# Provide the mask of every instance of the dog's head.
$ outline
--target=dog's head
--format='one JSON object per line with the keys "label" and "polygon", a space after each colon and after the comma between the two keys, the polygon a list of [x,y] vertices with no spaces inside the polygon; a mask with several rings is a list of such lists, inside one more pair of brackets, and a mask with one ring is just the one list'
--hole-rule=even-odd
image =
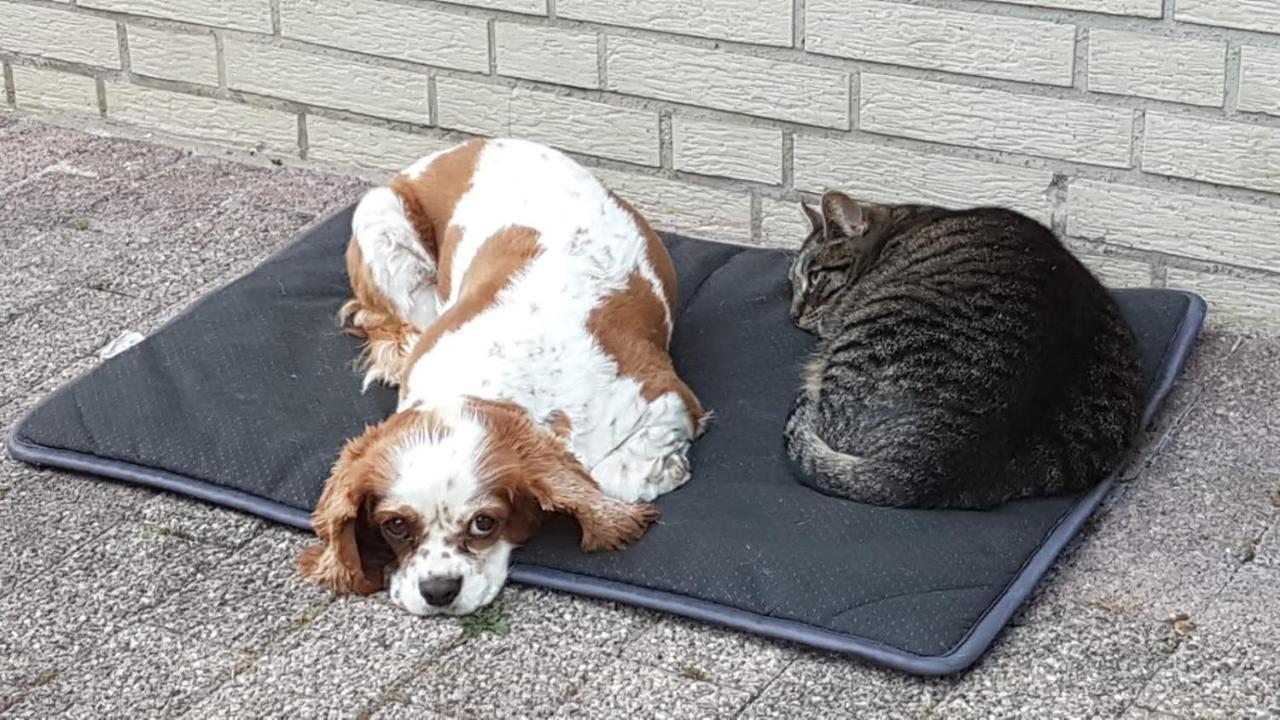
{"label": "dog's head", "polygon": [[321,542],[305,550],[298,563],[304,577],[342,593],[372,594],[389,585],[392,601],[413,614],[468,614],[492,601],[506,581],[510,552],[533,535],[547,512],[574,516],[581,525],[583,550],[617,549],[639,538],[658,515],[651,505],[625,503],[606,497],[566,446],[567,422],[557,413],[544,424],[534,423],[522,407],[507,403],[469,399],[455,409],[406,408],[348,443],[343,449],[311,520]]}

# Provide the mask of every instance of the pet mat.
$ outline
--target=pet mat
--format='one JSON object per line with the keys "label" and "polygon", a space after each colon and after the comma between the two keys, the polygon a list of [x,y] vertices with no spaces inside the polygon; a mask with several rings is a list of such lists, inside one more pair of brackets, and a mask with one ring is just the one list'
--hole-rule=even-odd
{"label": "pet mat", "polygon": [[[852,655],[917,674],[942,674],[964,669],[979,657],[1107,492],[1110,481],[1083,496],[1018,501],[988,512],[885,509],[839,500],[814,492],[794,480],[782,449],[782,430],[812,338],[788,322],[787,258],[783,253],[666,236],[679,273],[680,301],[672,351],[678,370],[717,419],[692,449],[693,480],[658,501],[663,517],[640,542],[621,552],[582,554],[575,524],[559,518],[517,554],[511,580],[644,607]],[[352,215],[350,208],[315,225],[254,271],[205,297],[152,336],[49,396],[8,437],[15,459],[171,490],[304,529],[342,442],[394,410],[395,392],[381,387],[362,394],[353,365],[358,343],[335,328],[335,312],[348,293],[343,257]],[[1115,291],[1143,346],[1148,386],[1147,420],[1163,400],[1198,334],[1206,309],[1200,297],[1162,288]]]}

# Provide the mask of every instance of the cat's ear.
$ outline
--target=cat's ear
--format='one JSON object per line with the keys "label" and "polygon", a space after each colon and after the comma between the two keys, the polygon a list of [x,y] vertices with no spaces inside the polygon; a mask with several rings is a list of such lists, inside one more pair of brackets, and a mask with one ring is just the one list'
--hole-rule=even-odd
{"label": "cat's ear", "polygon": [[810,206],[803,199],[800,203],[802,209],[809,221],[811,226],[811,232],[823,229],[825,224],[821,213],[816,209]]}
{"label": "cat's ear", "polygon": [[832,241],[844,238],[856,238],[866,234],[868,227],[867,218],[863,208],[857,201],[843,193],[832,191],[824,194],[821,201],[826,240]]}

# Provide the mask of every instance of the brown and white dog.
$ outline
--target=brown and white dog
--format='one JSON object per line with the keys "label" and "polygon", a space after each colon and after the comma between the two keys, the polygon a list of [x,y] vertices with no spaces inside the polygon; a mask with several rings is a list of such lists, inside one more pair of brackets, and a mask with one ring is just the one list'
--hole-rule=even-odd
{"label": "brown and white dog", "polygon": [[706,419],[700,404],[674,371],[668,351],[676,292],[673,266],[664,246],[642,217],[569,157],[537,144],[516,140],[475,140],[424,158],[363,198],[355,211],[347,261],[354,297],[342,309],[353,331],[367,339],[367,383],[377,380],[400,386],[398,412],[345,445],[312,518],[320,544],[306,549],[299,562],[303,575],[338,592],[374,593],[389,583],[392,600],[412,614],[467,613],[491,602],[505,582],[511,550],[534,533],[545,513],[565,513],[578,519],[585,550],[615,549],[639,538],[659,514],[646,502],[685,483],[690,474],[686,451]]}

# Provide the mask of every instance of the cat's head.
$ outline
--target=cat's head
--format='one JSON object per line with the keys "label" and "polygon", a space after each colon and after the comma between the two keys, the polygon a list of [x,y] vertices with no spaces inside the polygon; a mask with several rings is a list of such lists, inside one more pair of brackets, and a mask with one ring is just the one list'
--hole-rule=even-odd
{"label": "cat's head", "polygon": [[881,205],[856,200],[841,192],[829,191],[822,196],[819,211],[802,202],[801,207],[811,223],[811,230],[792,263],[789,273],[792,288],[791,319],[800,329],[813,329],[833,298],[841,288],[860,274],[876,257],[884,239],[922,213],[934,209],[926,206],[902,205]]}

